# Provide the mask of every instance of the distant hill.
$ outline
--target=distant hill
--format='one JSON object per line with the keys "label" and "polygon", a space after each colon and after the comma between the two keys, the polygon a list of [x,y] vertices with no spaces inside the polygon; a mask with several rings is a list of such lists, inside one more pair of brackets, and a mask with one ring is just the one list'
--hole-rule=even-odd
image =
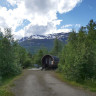
{"label": "distant hill", "polygon": [[66,39],[67,40],[70,33],[66,33],[62,32],[63,33],[59,33],[44,35],[32,35],[29,37],[25,37],[19,40],[19,44],[23,47],[27,49],[29,51],[34,54],[35,53],[40,49],[40,48],[45,47],[49,50],[51,50],[53,46],[54,40],[56,38],[57,38],[61,41],[66,43]]}

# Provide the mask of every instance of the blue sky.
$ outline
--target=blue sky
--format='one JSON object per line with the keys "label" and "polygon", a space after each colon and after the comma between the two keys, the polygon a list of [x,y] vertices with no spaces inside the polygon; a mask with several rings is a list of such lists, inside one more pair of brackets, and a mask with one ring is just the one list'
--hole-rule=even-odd
{"label": "blue sky", "polygon": [[2,29],[6,27],[8,27],[12,28],[12,32],[17,39],[21,38],[25,36],[29,36],[35,34],[49,34],[54,33],[65,32],[63,33],[69,32],[73,29],[75,29],[77,31],[80,27],[81,26],[85,26],[88,24],[89,20],[94,19],[92,20],[96,21],[96,0],[0,0],[0,28]]}
{"label": "blue sky", "polygon": [[[64,14],[61,14],[57,13],[58,17],[58,18],[63,20],[59,26],[57,27],[60,28],[60,26],[68,24],[74,24],[72,25],[79,24],[82,26],[86,26],[91,19],[94,19],[92,20],[96,21],[96,0],[83,0],[82,3],[81,3],[78,5],[71,11]],[[75,27],[73,26],[72,26],[73,28]]]}
{"label": "blue sky", "polygon": [[9,10],[10,9],[18,8],[17,7],[17,5],[12,6],[7,0],[0,0],[0,6],[5,7]]}

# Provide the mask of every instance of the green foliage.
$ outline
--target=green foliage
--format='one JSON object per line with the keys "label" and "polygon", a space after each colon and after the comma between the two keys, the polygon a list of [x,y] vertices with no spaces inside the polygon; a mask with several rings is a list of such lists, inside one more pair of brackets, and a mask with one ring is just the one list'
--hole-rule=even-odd
{"label": "green foliage", "polygon": [[32,60],[31,59],[27,59],[24,63],[23,66],[24,64],[24,68],[32,67]]}
{"label": "green foliage", "polygon": [[[4,35],[1,31],[0,34],[0,96],[14,96],[10,90],[9,81],[13,79],[11,78],[14,77],[19,74],[21,73],[22,69],[22,68],[26,68],[32,66],[31,63],[32,65],[31,61],[32,63],[31,57],[32,59],[32,55],[28,53],[25,49],[20,46],[16,40],[15,42],[11,34],[11,30],[7,28],[5,29],[5,33]],[[9,84],[3,87],[2,85],[5,85],[6,83]]]}
{"label": "green foliage", "polygon": [[41,60],[43,56],[43,50],[40,49],[36,55],[35,54],[34,64],[37,64],[41,66],[42,64],[41,65]]}
{"label": "green foliage", "polygon": [[7,89],[6,88],[2,88],[1,90],[0,88],[0,96],[14,96],[14,94]]}
{"label": "green foliage", "polygon": [[77,82],[69,80],[65,78],[63,73],[57,72],[56,71],[55,76],[61,80],[62,82],[66,82],[66,83],[71,85],[74,86],[78,87],[79,88],[83,88],[89,90],[93,92],[96,92],[96,80],[92,81],[93,80],[85,80],[85,81],[81,83],[82,82]]}
{"label": "green foliage", "polygon": [[15,46],[13,45],[15,45],[15,41],[13,39],[11,35],[11,33],[9,29],[6,29],[5,32],[5,36],[4,34],[1,40],[0,38],[0,72],[3,77],[6,76],[16,75],[20,73],[21,71],[21,69],[17,63],[16,55],[14,54],[18,51],[15,50]]}
{"label": "green foliage", "polygon": [[56,38],[54,41],[54,45],[52,50],[51,53],[52,55],[57,56],[58,56],[61,51],[63,46],[61,41],[60,41]]}
{"label": "green foliage", "polygon": [[0,87],[0,96],[16,96],[12,93],[14,92],[11,92],[11,87],[15,86],[14,83],[15,80],[19,78],[19,77],[23,75],[24,74],[21,74],[17,76],[8,77],[4,77],[2,80],[2,85]]}
{"label": "green foliage", "polygon": [[[31,57],[29,56],[27,51],[19,45],[18,46],[18,42],[16,40],[15,42],[11,34],[11,30],[7,28],[5,30],[5,34],[2,34],[2,32],[0,32],[0,78],[2,77],[6,77],[6,76],[8,77],[16,75],[20,73],[21,73],[22,67],[23,67],[25,68],[30,66],[31,64]],[[28,62],[28,66],[27,64]]]}
{"label": "green foliage", "polygon": [[42,49],[38,50],[38,51],[32,58],[33,62],[32,60],[33,65],[36,64],[40,66],[42,66],[42,64],[41,60],[44,55],[48,54],[48,50],[47,49],[43,47]]}
{"label": "green foliage", "polygon": [[43,47],[39,50],[38,51],[35,55],[34,53],[34,56],[32,58],[33,61],[32,62],[33,65],[36,64],[40,66],[42,66],[42,64],[41,60],[44,55],[50,54],[55,56],[59,56],[60,51],[61,52],[63,45],[61,41],[60,41],[56,38],[54,41],[54,45],[52,51],[50,52],[49,53],[47,49]]}
{"label": "green foliage", "polygon": [[68,39],[68,44],[65,45],[60,55],[60,59],[59,68],[58,70],[64,73],[65,77],[70,80],[74,80],[78,82],[81,82],[85,80],[89,80],[94,79],[96,78],[96,73],[95,75],[96,71],[96,23],[92,20],[90,20],[89,24],[85,27],[81,27],[78,33],[77,33],[73,30],[70,35]]}

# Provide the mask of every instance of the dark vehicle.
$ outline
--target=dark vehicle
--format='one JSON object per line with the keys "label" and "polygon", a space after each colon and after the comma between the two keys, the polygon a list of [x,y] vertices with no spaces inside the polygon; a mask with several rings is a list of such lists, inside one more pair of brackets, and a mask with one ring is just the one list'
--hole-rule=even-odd
{"label": "dark vehicle", "polygon": [[50,55],[45,55],[42,59],[42,69],[56,69],[58,67],[59,59],[58,57]]}

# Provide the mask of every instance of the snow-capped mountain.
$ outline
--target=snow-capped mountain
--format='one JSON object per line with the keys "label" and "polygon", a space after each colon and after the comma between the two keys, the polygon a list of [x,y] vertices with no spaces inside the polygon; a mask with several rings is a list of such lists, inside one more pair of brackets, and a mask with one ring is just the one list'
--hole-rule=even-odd
{"label": "snow-capped mountain", "polygon": [[22,42],[27,40],[38,39],[53,39],[57,38],[62,41],[64,38],[68,38],[69,34],[70,33],[66,33],[62,32],[60,33],[51,34],[45,35],[32,35],[29,37],[25,37],[19,40],[19,42]]}
{"label": "snow-capped mountain", "polygon": [[61,32],[61,33],[50,34],[46,35],[32,35],[29,37],[25,37],[19,40],[19,44],[25,48],[32,53],[36,53],[40,48],[45,47],[49,50],[51,50],[53,46],[54,42],[54,39],[57,38],[61,41],[66,43],[66,39],[67,40],[70,33],[65,33]]}

